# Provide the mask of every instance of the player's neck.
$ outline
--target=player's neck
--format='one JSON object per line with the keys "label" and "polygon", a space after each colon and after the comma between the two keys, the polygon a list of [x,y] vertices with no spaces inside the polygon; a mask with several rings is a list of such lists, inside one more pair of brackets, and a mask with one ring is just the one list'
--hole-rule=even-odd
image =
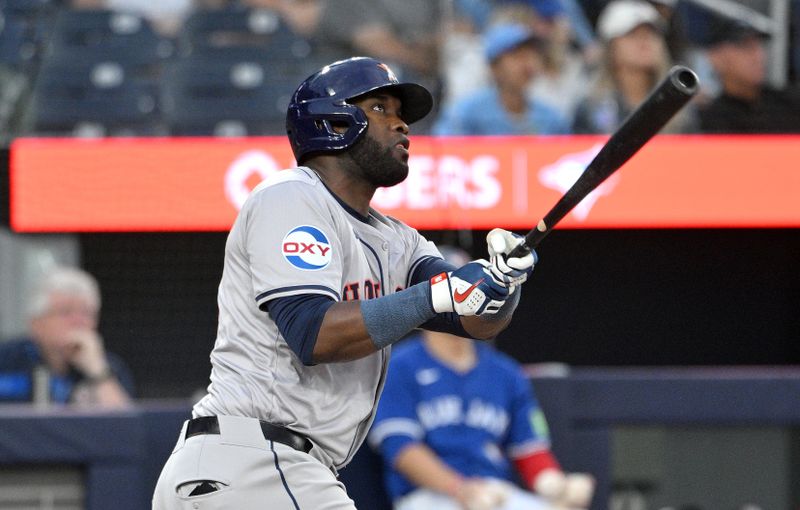
{"label": "player's neck", "polygon": [[340,167],[335,160],[329,161],[321,157],[307,163],[307,166],[316,172],[322,182],[327,186],[329,190],[350,207],[365,217],[369,216],[369,206],[376,188],[363,180],[354,178],[351,174]]}

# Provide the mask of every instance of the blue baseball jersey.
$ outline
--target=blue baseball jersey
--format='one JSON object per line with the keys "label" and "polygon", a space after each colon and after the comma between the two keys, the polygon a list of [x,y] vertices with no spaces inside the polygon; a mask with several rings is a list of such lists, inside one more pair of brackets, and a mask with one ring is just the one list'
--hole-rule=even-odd
{"label": "blue baseball jersey", "polygon": [[395,459],[404,448],[415,443],[425,443],[447,464],[465,476],[491,477],[513,481],[516,476],[511,460],[550,448],[546,423],[530,385],[517,362],[489,346],[476,342],[477,364],[470,370],[463,373],[454,370],[431,355],[420,337],[397,344],[390,363],[386,384],[369,437],[369,444],[381,453],[384,461],[386,487],[392,499],[396,499],[415,489],[414,485],[394,469]]}

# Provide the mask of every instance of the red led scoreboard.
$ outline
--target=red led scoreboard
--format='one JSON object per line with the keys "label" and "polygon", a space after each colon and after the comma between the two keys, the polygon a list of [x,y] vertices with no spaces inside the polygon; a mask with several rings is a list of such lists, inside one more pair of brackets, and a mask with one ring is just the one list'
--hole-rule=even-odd
{"label": "red led scoreboard", "polygon": [[[12,144],[10,166],[11,227],[18,232],[227,231],[250,190],[268,175],[295,164],[285,137],[230,139],[195,138],[67,139],[18,139]],[[800,227],[800,136],[657,136],[559,224],[559,228],[693,228],[716,227]],[[378,190],[373,206],[420,229],[486,229],[498,226],[522,230],[529,230],[569,187],[607,139],[601,136],[563,136],[557,137],[412,138],[409,179],[396,187]]]}

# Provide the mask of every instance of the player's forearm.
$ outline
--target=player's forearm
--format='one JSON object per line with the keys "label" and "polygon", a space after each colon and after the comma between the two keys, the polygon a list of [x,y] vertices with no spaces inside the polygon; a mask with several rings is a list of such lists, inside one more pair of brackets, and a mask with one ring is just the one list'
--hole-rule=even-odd
{"label": "player's forearm", "polygon": [[[435,316],[431,285],[426,281],[395,293],[364,301],[337,302],[328,308],[322,321],[313,350],[312,361],[318,363],[349,361],[359,359],[393,343]],[[493,338],[507,326],[519,297],[519,289],[514,297],[510,297],[497,313],[479,317],[462,317],[465,330],[476,338]]]}
{"label": "player's forearm", "polygon": [[331,306],[326,313],[321,325],[313,352],[313,362],[320,363],[355,360],[376,352],[377,349],[368,332],[362,316],[359,301],[350,301],[346,302],[338,302]]}
{"label": "player's forearm", "polygon": [[510,323],[514,312],[519,302],[521,294],[521,287],[517,287],[514,292],[505,302],[503,306],[497,313],[478,316],[464,316],[460,317],[463,329],[473,338],[480,339],[492,339],[501,333]]}
{"label": "player's forearm", "polygon": [[399,340],[412,330],[433,317],[435,313],[431,304],[431,286],[427,281],[395,293],[368,300],[334,303],[326,312],[319,331],[312,358],[315,363],[355,360],[370,354]]}
{"label": "player's forearm", "polygon": [[443,462],[429,447],[421,443],[417,443],[406,447],[400,452],[395,461],[395,468],[409,480],[416,485],[453,496],[464,481],[463,476]]}

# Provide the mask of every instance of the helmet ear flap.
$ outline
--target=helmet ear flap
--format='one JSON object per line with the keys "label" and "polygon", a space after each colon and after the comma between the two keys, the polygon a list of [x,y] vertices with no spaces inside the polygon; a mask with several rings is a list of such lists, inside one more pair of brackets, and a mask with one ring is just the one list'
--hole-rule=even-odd
{"label": "helmet ear flap", "polygon": [[333,103],[325,99],[317,99],[291,105],[287,115],[287,132],[299,164],[313,154],[328,152],[335,152],[347,149],[366,131],[368,124],[367,116],[359,107],[342,102]]}

